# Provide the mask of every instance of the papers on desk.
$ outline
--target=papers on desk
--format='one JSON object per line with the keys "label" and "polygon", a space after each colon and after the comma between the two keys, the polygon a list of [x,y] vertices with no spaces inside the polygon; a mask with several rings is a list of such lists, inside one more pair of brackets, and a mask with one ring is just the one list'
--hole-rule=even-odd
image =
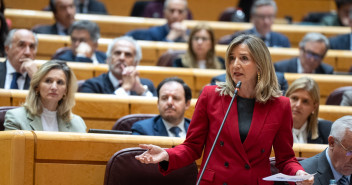
{"label": "papers on desk", "polygon": [[315,175],[316,174],[310,174],[302,176],[291,176],[280,173],[277,174],[263,178],[263,180],[270,181],[283,181],[294,182],[303,181],[308,179]]}

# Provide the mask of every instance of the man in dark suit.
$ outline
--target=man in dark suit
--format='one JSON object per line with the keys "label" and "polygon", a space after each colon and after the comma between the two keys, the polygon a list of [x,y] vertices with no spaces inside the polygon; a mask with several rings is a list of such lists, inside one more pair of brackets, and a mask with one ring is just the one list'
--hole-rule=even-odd
{"label": "man in dark suit", "polygon": [[[352,31],[351,33],[340,35],[330,38],[330,49],[339,50],[352,50],[351,41],[352,41],[351,39]],[[350,9],[349,12],[349,24],[352,30],[352,9]]]}
{"label": "man in dark suit", "polygon": [[164,15],[167,20],[167,24],[160,26],[153,27],[149,29],[135,30],[130,31],[126,35],[130,36],[137,40],[165,41],[172,42],[184,42],[188,39],[186,26],[182,22],[187,16],[187,0],[166,0],[164,6]]}
{"label": "man in dark suit", "polygon": [[5,62],[0,62],[0,88],[9,89],[28,89],[30,84],[30,79],[35,72],[37,71],[37,67],[33,60],[35,59],[36,54],[37,50],[38,40],[35,34],[29,30],[23,29],[14,29],[9,32],[4,44],[5,46],[5,51],[7,55],[7,58]]}
{"label": "man in dark suit", "polygon": [[46,34],[67,35],[68,35],[68,30],[70,26],[74,21],[74,19],[76,11],[74,3],[74,0],[50,0],[50,9],[52,10],[56,22],[52,25],[48,25],[36,26],[33,28],[33,32],[37,33]]}
{"label": "man in dark suit", "polygon": [[107,52],[107,63],[109,66],[109,72],[88,80],[84,83],[80,89],[80,92],[91,93],[114,94],[119,95],[120,97],[132,95],[145,96],[149,96],[151,97],[156,95],[155,88],[152,82],[148,79],[140,78],[136,67],[141,59],[142,55],[141,49],[137,42],[130,37],[124,36],[116,38],[109,44]]}
{"label": "man in dark suit", "polygon": [[[287,88],[288,90],[288,85],[287,81],[284,76],[284,74],[280,72],[276,72],[276,74],[278,81],[279,86],[280,84],[280,88],[283,92],[283,95],[285,95]],[[217,81],[218,82],[225,82],[226,78],[226,74],[223,74],[216,76],[211,79],[211,85],[215,85]]]}
{"label": "man in dark suit", "polygon": [[274,64],[275,70],[279,72],[300,73],[306,73],[329,74],[333,74],[333,67],[327,64],[323,63],[323,60],[328,50],[329,46],[329,42],[327,38],[323,35],[319,33],[307,33],[304,37],[299,44],[299,57],[281,61]]}
{"label": "man in dark suit", "polygon": [[108,14],[108,13],[105,6],[102,2],[95,0],[75,0],[76,10],[77,13],[90,14]]}
{"label": "man in dark suit", "polygon": [[228,44],[236,37],[242,34],[251,34],[255,35],[260,38],[262,38],[265,43],[268,47],[290,47],[290,43],[287,37],[279,33],[271,31],[271,28],[275,18],[277,10],[277,7],[275,2],[271,0],[258,0],[254,2],[251,11],[251,21],[255,26],[251,29],[234,33],[233,35],[229,35],[224,37],[220,39],[219,44]]}
{"label": "man in dark suit", "polygon": [[98,40],[100,36],[100,30],[97,24],[93,22],[86,20],[80,20],[82,21],[77,21],[72,24],[69,30],[69,33],[71,37],[71,47],[72,49],[64,51],[64,52],[53,59],[56,59],[70,61],[85,62],[97,64],[100,63],[105,63],[106,58],[106,54],[97,50],[98,46]]}
{"label": "man in dark suit", "polygon": [[310,158],[304,160],[300,162],[302,166],[306,172],[311,174],[316,173],[314,183],[314,185],[328,185],[330,180],[333,179],[337,182],[338,185],[344,184],[348,185],[352,184],[351,181],[352,167],[352,159],[351,161],[352,153],[351,149],[352,147],[352,116],[344,116],[334,122],[332,126],[330,135],[328,139],[329,143],[329,147],[322,152]]}
{"label": "man in dark suit", "polygon": [[133,124],[132,128],[132,135],[137,135],[167,136],[180,137],[185,138],[189,126],[190,120],[184,117],[184,113],[190,106],[190,102],[192,97],[191,90],[183,80],[179,78],[173,77],[164,79],[157,87],[158,103],[158,108],[161,115],[148,119],[139,121]]}

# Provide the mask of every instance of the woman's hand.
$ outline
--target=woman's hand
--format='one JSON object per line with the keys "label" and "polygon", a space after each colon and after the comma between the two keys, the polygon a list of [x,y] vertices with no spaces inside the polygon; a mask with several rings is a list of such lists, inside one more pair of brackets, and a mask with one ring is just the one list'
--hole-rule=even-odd
{"label": "woman's hand", "polygon": [[[314,177],[313,175],[310,179],[298,182],[295,183],[298,185],[313,185],[314,181]],[[296,173],[296,176],[310,175],[304,171],[300,170],[299,169]]]}
{"label": "woman's hand", "polygon": [[144,149],[148,149],[142,154],[134,157],[142,163],[148,164],[151,163],[158,163],[162,161],[167,161],[169,160],[169,156],[167,152],[165,150],[158,146],[149,144],[140,144],[139,146]]}

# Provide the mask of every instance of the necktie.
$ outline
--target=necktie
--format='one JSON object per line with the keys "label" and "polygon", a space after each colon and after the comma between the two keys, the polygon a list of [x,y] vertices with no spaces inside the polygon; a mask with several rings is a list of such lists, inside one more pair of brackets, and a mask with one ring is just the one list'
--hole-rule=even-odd
{"label": "necktie", "polygon": [[342,176],[338,182],[338,185],[349,185],[349,182],[347,177],[346,176]]}
{"label": "necktie", "polygon": [[11,74],[13,74],[13,75],[10,87],[10,89],[19,89],[17,82],[18,77],[22,76],[21,75],[21,73],[15,72]]}
{"label": "necktie", "polygon": [[180,137],[179,132],[180,134],[181,129],[178,127],[173,127],[169,129],[171,133],[172,132],[176,137]]}

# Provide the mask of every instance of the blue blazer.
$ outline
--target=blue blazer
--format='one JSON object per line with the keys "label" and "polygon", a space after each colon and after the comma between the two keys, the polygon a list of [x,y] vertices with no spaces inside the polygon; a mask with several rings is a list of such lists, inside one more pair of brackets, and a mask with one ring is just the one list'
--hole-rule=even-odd
{"label": "blue blazer", "polygon": [[[283,73],[277,72],[276,73],[276,74],[280,88],[283,92],[283,96],[284,95],[288,87],[288,84],[286,79],[285,78]],[[226,74],[223,74],[216,76],[211,79],[211,85],[215,85],[217,81],[218,82],[225,82],[226,76]]]}
{"label": "blue blazer", "polygon": [[332,123],[331,121],[325,120],[318,120],[318,138],[313,140],[311,138],[311,134],[309,134],[308,138],[307,143],[324,144],[328,144],[328,138],[330,134]]}
{"label": "blue blazer", "polygon": [[57,35],[58,33],[57,27],[55,22],[53,25],[44,25],[36,27],[35,27],[31,30],[35,33],[40,34],[52,34]]}
{"label": "blue blazer", "polygon": [[351,50],[351,44],[350,40],[351,38],[351,34],[349,33],[350,34],[339,35],[335,37],[331,37],[329,40],[330,44],[330,49],[341,50]]}
{"label": "blue blazer", "polygon": [[[7,60],[4,62],[0,62],[0,88],[4,88],[5,84],[6,76],[7,69],[6,71],[6,62],[8,62]],[[30,79],[27,73],[26,77],[25,82],[23,89],[25,90],[29,89],[30,83]]]}
{"label": "blue blazer", "polygon": [[[97,77],[92,78],[85,81],[80,89],[80,92],[89,93],[111,94],[114,94],[115,89],[112,84],[108,76],[108,73],[103,73],[103,74]],[[156,96],[156,92],[155,88],[153,84],[149,79],[141,78],[140,77],[141,82],[143,85],[147,85],[150,92],[153,93],[154,96]],[[137,95],[136,92],[132,91],[131,90],[131,95]]]}
{"label": "blue blazer", "polygon": [[[53,59],[55,59],[67,61],[86,62],[84,63],[93,63],[92,59],[84,57],[76,57],[73,52],[72,50],[67,50],[56,58]],[[105,53],[99,51],[95,51],[95,54],[97,59],[99,63],[106,63],[106,58],[107,58]]]}
{"label": "blue blazer", "polygon": [[[165,126],[160,115],[157,116],[152,118],[151,118],[139,121],[133,124],[131,128],[133,136],[134,135],[141,135],[160,136],[169,136]],[[185,119],[184,125],[186,132],[187,132],[190,122],[190,120],[186,118]]]}
{"label": "blue blazer", "polygon": [[[148,29],[141,29],[133,30],[125,34],[128,36],[129,36],[133,37],[135,40],[139,40],[158,41],[165,41],[167,42],[166,38],[167,34],[168,36],[169,30],[168,24],[163,24],[165,25],[152,27]],[[186,42],[180,38],[178,39],[177,39],[173,42]]]}
{"label": "blue blazer", "polygon": [[[298,71],[297,63],[298,57],[290,59],[281,61],[274,63],[275,70],[278,72],[281,72],[286,73],[284,72],[293,73],[297,73]],[[315,73],[320,74],[333,74],[334,71],[332,66],[328,65],[330,64],[321,63],[315,71]]]}
{"label": "blue blazer", "polygon": [[[270,38],[268,47],[285,47],[289,48],[290,47],[290,43],[288,38],[284,35],[280,33],[274,32],[270,32]],[[233,39],[242,34],[254,34],[254,28],[251,29],[234,33],[228,40],[221,42],[221,44],[229,44]]]}

